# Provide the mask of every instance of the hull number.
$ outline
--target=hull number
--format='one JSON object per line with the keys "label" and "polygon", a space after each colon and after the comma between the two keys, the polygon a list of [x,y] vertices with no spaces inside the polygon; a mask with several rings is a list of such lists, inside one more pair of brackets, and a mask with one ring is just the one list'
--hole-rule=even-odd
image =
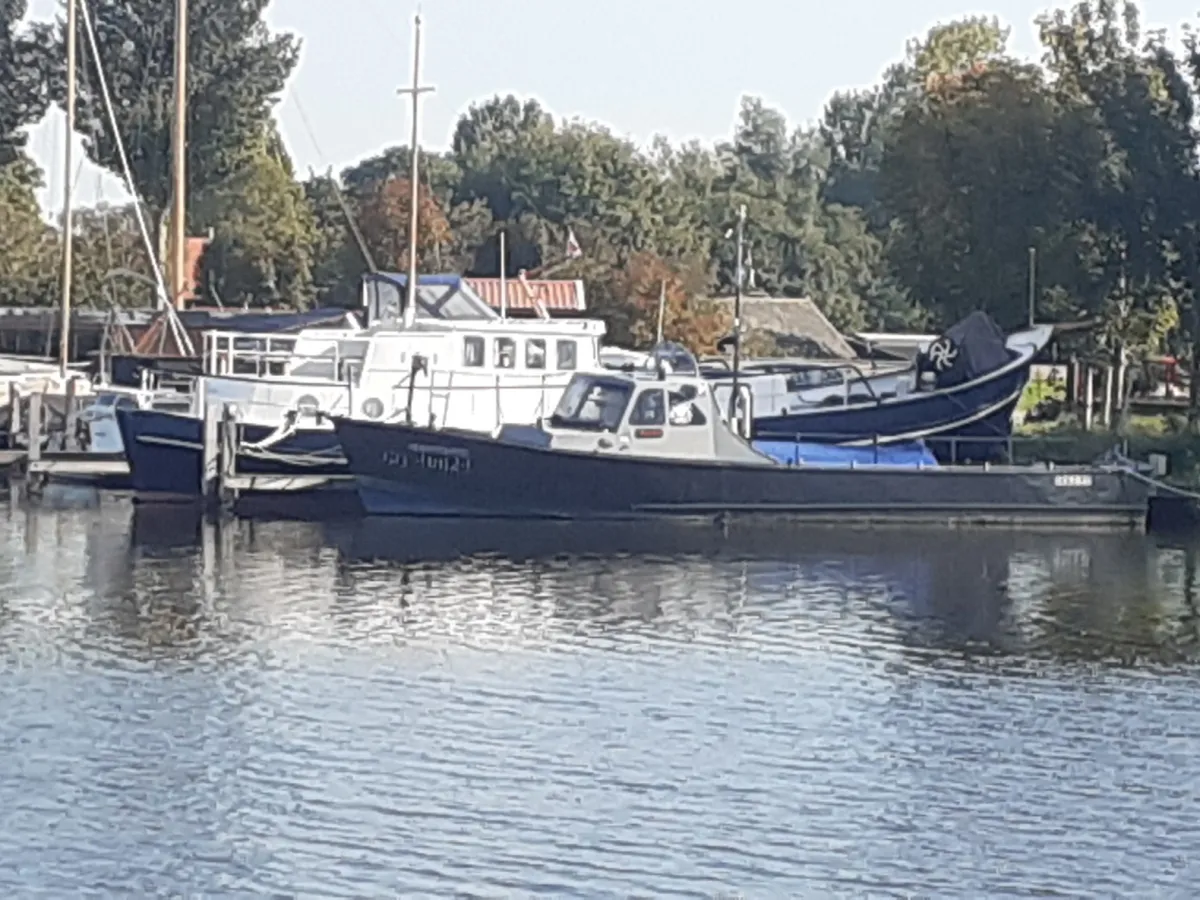
{"label": "hull number", "polygon": [[382,460],[385,466],[397,468],[412,468],[454,475],[470,472],[472,461],[468,450],[460,448],[418,444],[410,444],[403,450],[387,450],[382,453]]}
{"label": "hull number", "polygon": [[1054,477],[1054,487],[1079,488],[1087,488],[1093,486],[1093,477],[1089,474],[1085,474],[1074,473],[1070,474],[1059,474]]}

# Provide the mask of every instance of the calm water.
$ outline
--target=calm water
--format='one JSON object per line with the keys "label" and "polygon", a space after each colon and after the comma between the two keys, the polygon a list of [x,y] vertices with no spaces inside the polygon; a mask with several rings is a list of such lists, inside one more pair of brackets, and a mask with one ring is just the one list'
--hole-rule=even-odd
{"label": "calm water", "polygon": [[486,529],[240,522],[216,527],[110,500],[92,508],[0,508],[0,896],[110,895],[749,897],[961,896],[1191,897],[1200,878],[1200,658],[1192,550],[1132,537],[809,531],[716,533],[707,529]]}

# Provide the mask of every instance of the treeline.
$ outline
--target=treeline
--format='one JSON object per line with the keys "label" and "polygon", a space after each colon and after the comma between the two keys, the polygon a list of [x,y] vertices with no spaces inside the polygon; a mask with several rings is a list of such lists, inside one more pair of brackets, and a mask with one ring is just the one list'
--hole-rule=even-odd
{"label": "treeline", "polygon": [[[782,113],[748,97],[727,143],[641,148],[594,124],[556,121],[535,102],[498,97],[471,107],[456,126],[450,151],[422,157],[420,268],[494,276],[500,269],[498,234],[506,232],[508,272],[553,265],[557,276],[584,278],[593,307],[608,317],[615,340],[648,341],[660,290],[666,284],[672,336],[708,346],[729,322],[696,298],[731,292],[736,269],[730,229],[742,204],[754,288],[774,295],[809,296],[843,329],[933,329],[980,308],[1011,328],[1027,318],[1029,249],[1037,250],[1037,313],[1042,320],[1096,322],[1089,344],[1098,354],[1183,352],[1200,342],[1200,136],[1194,114],[1200,83],[1200,49],[1186,28],[1177,54],[1162,33],[1143,33],[1133,3],[1091,0],[1038,19],[1043,56],[1037,64],[1016,58],[1008,48],[1008,32],[992,19],[970,18],[932,29],[869,90],[835,94],[815,124],[791,128]],[[407,263],[409,149],[400,146],[333,176],[295,174],[271,114],[298,57],[295,37],[271,33],[261,21],[268,0],[193,0],[194,31],[190,51],[189,232],[215,234],[204,262],[204,299],[229,305],[354,304],[358,276],[369,266],[402,270]],[[64,95],[62,24],[18,28],[23,2],[0,6],[0,182],[0,304],[50,304],[58,299],[58,234],[40,216],[33,196],[39,175],[26,158],[22,130]],[[99,49],[140,195],[153,223],[159,223],[170,201],[171,18],[174,0],[122,0],[95,8]],[[85,214],[77,221],[78,294],[98,303],[147,299],[144,286],[111,270],[147,270],[129,209]],[[120,164],[90,53],[84,53],[78,119],[91,160],[119,175]],[[564,259],[568,229],[576,234],[584,256]],[[351,209],[364,245],[348,227],[336,186]]]}

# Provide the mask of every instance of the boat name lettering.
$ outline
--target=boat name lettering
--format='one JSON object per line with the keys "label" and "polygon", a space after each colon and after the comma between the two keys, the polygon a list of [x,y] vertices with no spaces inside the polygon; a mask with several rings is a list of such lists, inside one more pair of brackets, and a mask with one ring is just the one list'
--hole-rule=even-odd
{"label": "boat name lettering", "polygon": [[1093,486],[1093,480],[1091,474],[1085,474],[1074,473],[1070,474],[1059,474],[1054,477],[1054,487],[1086,488]]}
{"label": "boat name lettering", "polygon": [[383,452],[383,461],[385,465],[398,468],[419,468],[451,474],[463,474],[471,469],[471,457],[467,449],[414,443],[409,445],[403,450],[389,450]]}

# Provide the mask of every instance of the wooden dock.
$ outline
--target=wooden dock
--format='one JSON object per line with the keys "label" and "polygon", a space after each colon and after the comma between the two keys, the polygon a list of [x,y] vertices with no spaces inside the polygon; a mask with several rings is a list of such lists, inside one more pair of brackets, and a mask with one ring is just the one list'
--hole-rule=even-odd
{"label": "wooden dock", "polygon": [[113,479],[128,475],[129,469],[124,454],[89,452],[80,446],[77,415],[89,398],[75,396],[73,383],[69,383],[67,392],[60,396],[35,393],[23,398],[14,388],[10,391],[6,449],[0,450],[0,473],[25,479],[27,487],[36,489],[52,478],[89,479]]}

